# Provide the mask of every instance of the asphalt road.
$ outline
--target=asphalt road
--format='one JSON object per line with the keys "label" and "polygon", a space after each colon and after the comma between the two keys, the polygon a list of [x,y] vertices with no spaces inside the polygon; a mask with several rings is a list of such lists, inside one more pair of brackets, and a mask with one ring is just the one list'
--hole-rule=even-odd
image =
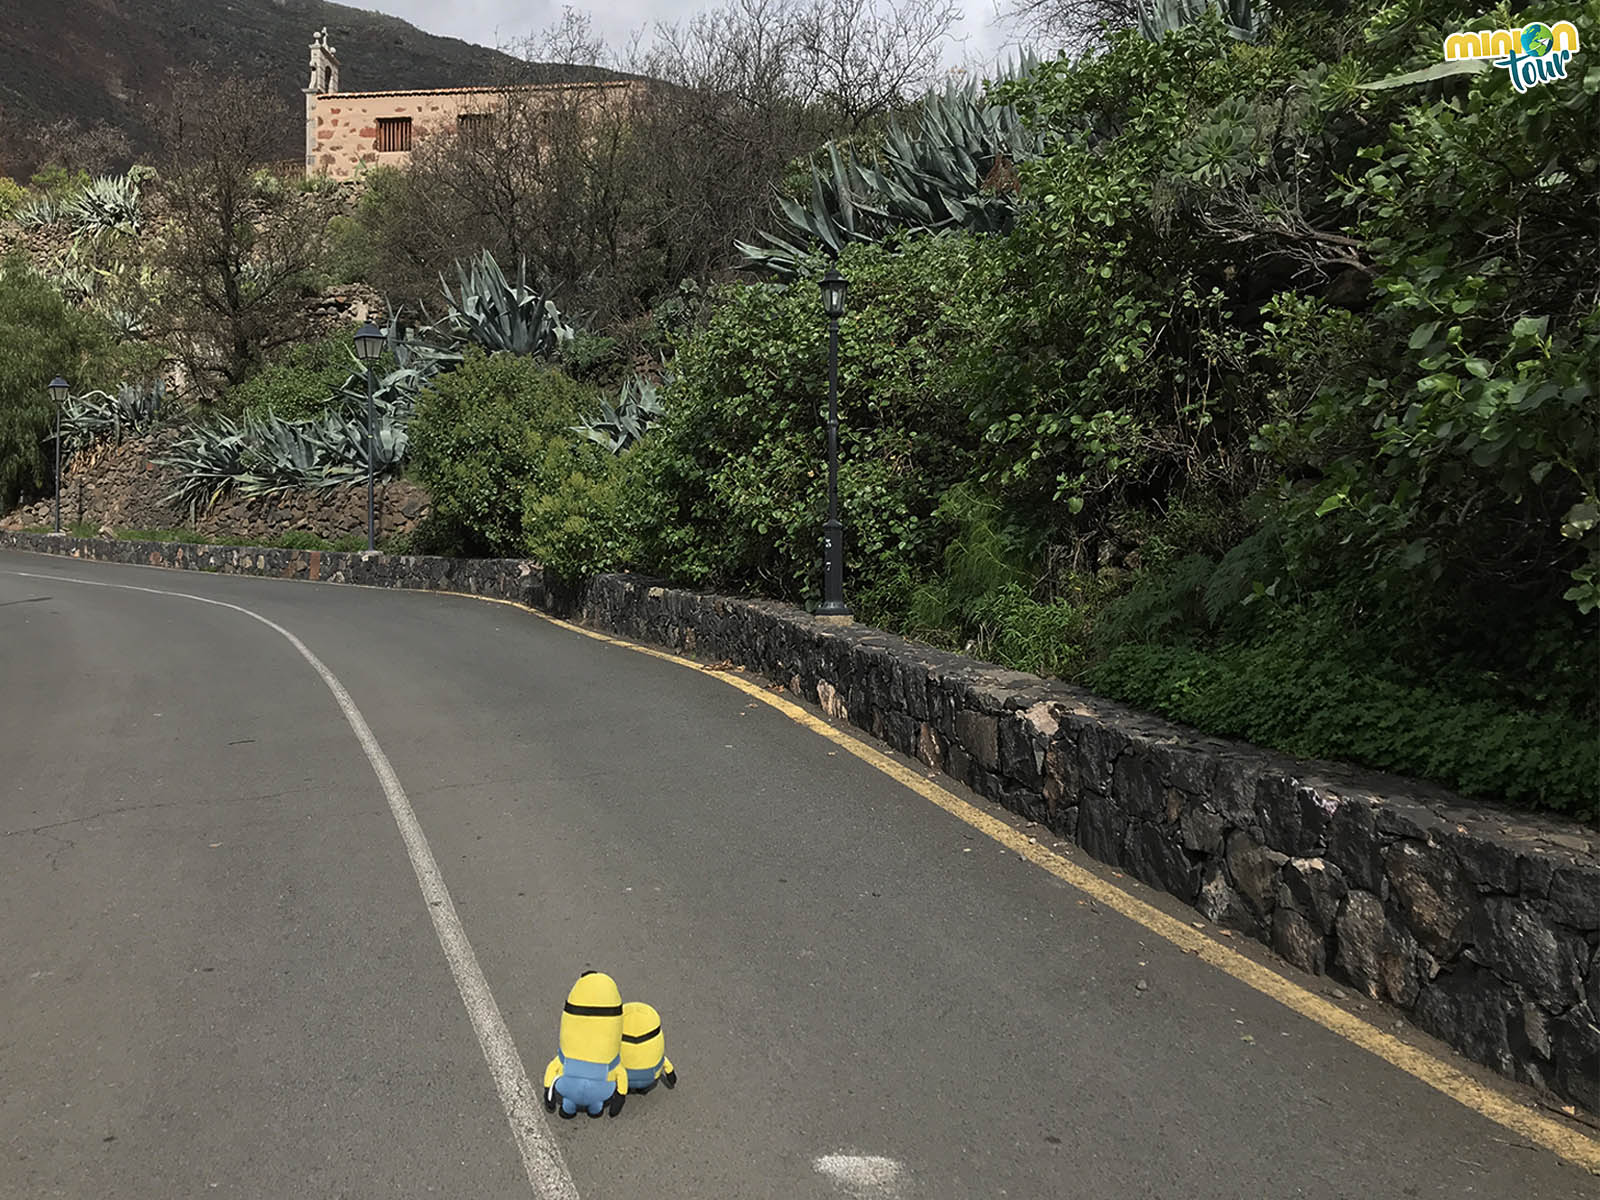
{"label": "asphalt road", "polygon": [[592,640],[509,608],[458,598],[127,568],[0,552],[0,1197],[532,1197],[535,1192],[383,787],[325,682],[278,631],[231,609],[69,579],[182,592],[247,607],[299,637],[347,689],[404,789],[527,1074],[540,1081],[566,990],[580,970],[598,966],[661,1011],[680,1087],[631,1100],[617,1120],[538,1121],[528,1136],[556,1147],[582,1197],[1492,1198],[1539,1200],[1600,1194],[1592,1177],[1099,906],[833,745],[710,675]]}

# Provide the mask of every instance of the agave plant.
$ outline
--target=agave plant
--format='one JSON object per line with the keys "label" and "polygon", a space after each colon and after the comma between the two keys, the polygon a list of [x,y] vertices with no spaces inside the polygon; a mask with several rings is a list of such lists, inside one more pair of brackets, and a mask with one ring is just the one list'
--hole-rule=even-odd
{"label": "agave plant", "polygon": [[[184,504],[192,513],[208,509],[225,494],[234,493],[247,498],[292,491],[312,490],[357,483],[366,477],[368,440],[365,422],[334,411],[321,418],[288,422],[271,414],[247,417],[240,422],[219,416],[181,440],[158,462],[177,469],[177,485],[166,499]],[[374,422],[372,442],[375,475],[382,479],[398,473],[409,447],[406,421],[392,413],[379,413]]]}
{"label": "agave plant", "polygon": [[56,199],[48,195],[41,195],[30,199],[16,210],[15,219],[23,228],[39,228],[55,224],[61,215],[61,206]]}
{"label": "agave plant", "polygon": [[1218,10],[1230,34],[1239,40],[1256,41],[1265,30],[1266,12],[1257,8],[1248,0],[1138,0],[1138,27],[1147,40],[1158,41],[1166,35],[1199,19],[1211,8]]}
{"label": "agave plant", "polygon": [[137,233],[141,225],[140,188],[130,174],[119,177],[106,176],[94,179],[61,206],[60,217],[70,223],[75,237],[96,237],[106,233],[118,232]]}
{"label": "agave plant", "polygon": [[123,382],[114,396],[98,389],[70,397],[61,407],[61,435],[64,453],[76,454],[100,442],[148,432],[158,424],[166,385],[159,380],[152,384],[137,385]]}
{"label": "agave plant", "polygon": [[564,322],[553,301],[527,286],[525,262],[520,265],[518,282],[512,286],[490,252],[485,251],[467,264],[457,263],[460,293],[455,295],[441,277],[448,309],[444,330],[456,345],[474,344],[488,351],[547,357],[573,336],[573,330]]}
{"label": "agave plant", "polygon": [[639,440],[649,428],[658,422],[665,413],[656,385],[636,374],[622,385],[616,407],[602,400],[600,415],[570,428],[618,455]]}
{"label": "agave plant", "polygon": [[[834,257],[851,242],[885,242],[901,231],[934,232],[956,229],[982,233],[1007,231],[1015,219],[1017,203],[1014,191],[992,184],[1009,167],[1037,153],[1037,139],[1010,106],[985,103],[976,82],[952,85],[925,98],[914,131],[891,122],[887,140],[872,166],[830,142],[827,173],[814,169],[809,207],[781,194],[777,204],[787,227],[781,234],[763,230],[758,236],[764,244],[736,243],[748,266],[791,278],[800,273],[818,248]],[[1024,56],[1007,76],[1030,72],[1035,60]]]}

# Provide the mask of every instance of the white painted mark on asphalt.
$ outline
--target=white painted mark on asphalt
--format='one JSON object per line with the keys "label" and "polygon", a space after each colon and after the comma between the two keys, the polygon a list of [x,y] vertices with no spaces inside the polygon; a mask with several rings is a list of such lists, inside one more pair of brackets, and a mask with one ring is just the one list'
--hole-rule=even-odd
{"label": "white painted mark on asphalt", "polygon": [[577,1189],[537,1105],[527,1072],[479,965],[419,821],[385,753],[342,683],[293,633],[269,619],[242,606],[182,592],[12,571],[15,576],[181,598],[238,612],[266,625],[286,639],[323,679],[361,745],[383,789],[412,864],[430,916],[494,1081],[533,1190],[540,1200],[577,1200]]}
{"label": "white painted mark on asphalt", "polygon": [[813,1162],[814,1169],[854,1196],[867,1200],[871,1198],[891,1198],[901,1195],[901,1186],[906,1177],[906,1168],[895,1159],[879,1156],[836,1153],[817,1157]]}

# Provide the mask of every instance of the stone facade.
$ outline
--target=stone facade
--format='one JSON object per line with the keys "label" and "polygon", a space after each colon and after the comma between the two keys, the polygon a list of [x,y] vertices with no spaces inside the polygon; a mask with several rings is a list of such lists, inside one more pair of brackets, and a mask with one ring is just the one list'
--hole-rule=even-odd
{"label": "stone facade", "polygon": [[1208,920],[1267,943],[1297,968],[1334,978],[1405,1011],[1423,1029],[1498,1072],[1600,1113],[1600,830],[1463,799],[1416,782],[1289,758],[1173,725],[1056,682],[1002,669],[859,626],[827,625],[787,605],[685,592],[632,576],[600,576],[578,592],[560,589],[534,564],[164,546],[0,533],[0,546],[158,565],[476,592],[579,617],[597,629],[744,666],[1113,865],[1193,906]]}
{"label": "stone facade", "polygon": [[[484,117],[491,120],[507,94],[507,88],[475,86],[407,91],[341,91],[338,59],[324,29],[315,36],[311,45],[311,78],[306,89],[306,176],[321,174],[339,181],[357,179],[364,170],[374,166],[406,166],[410,161],[413,146],[427,137],[455,131],[463,118]],[[514,87],[517,94],[569,95],[576,91],[592,103],[603,104],[642,85],[638,80],[527,85]],[[385,133],[379,122],[401,122]]]}

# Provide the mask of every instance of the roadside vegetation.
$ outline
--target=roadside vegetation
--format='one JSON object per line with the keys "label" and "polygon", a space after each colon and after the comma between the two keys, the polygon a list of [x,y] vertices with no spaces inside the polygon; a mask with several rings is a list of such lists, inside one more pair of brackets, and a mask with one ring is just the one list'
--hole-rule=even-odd
{"label": "roadside vegetation", "polygon": [[[331,281],[375,285],[393,305],[379,390],[381,473],[407,472],[432,492],[433,514],[409,545],[424,552],[534,556],[567,579],[626,568],[697,586],[813,604],[819,598],[828,342],[816,282],[833,261],[851,283],[840,331],[841,495],[850,603],[873,625],[1086,686],[1217,734],[1424,777],[1471,794],[1600,820],[1600,450],[1594,363],[1600,360],[1599,69],[1516,94],[1504,70],[1443,71],[1438,50],[1447,31],[1522,24],[1518,9],[1484,13],[1444,0],[1260,7],[1155,2],[1072,27],[1071,54],[1023,58],[985,83],[939,84],[929,54],[950,23],[870,27],[890,47],[876,91],[817,80],[818,29],[783,0],[741,0],[661,37],[636,65],[674,85],[643,109],[533,111],[508,90],[501,136],[435,139],[408,172],[374,171],[358,193],[276,180],[243,155],[191,177],[182,158],[85,201],[85,179],[0,189],[13,221],[47,222],[79,249],[73,263],[5,265],[0,348],[0,500],[45,493],[51,409],[38,386],[64,363],[105,392],[181,358],[192,387],[158,419],[185,426],[175,457],[197,512],[221,496],[338,485],[365,476],[365,389],[345,335],[307,339],[287,302]],[[571,13],[528,56],[621,66]],[[201,247],[225,183],[272,236]],[[1020,13],[1061,47],[1067,27],[1043,0]],[[222,264],[265,291],[231,309]],[[104,436],[104,413],[70,421],[74,447]],[[1573,20],[1600,28],[1600,0],[1587,0]]]}

